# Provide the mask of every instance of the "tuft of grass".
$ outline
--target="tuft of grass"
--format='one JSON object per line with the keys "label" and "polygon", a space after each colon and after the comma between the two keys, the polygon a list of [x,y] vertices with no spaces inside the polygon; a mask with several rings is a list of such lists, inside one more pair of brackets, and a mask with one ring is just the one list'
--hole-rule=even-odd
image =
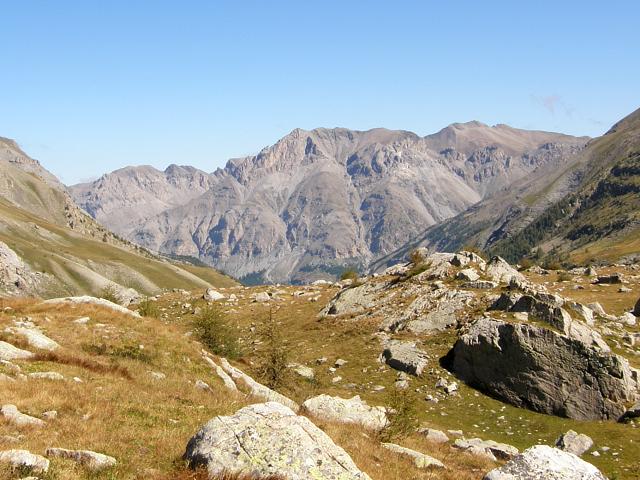
{"label": "tuft of grass", "polygon": [[110,301],[114,303],[119,304],[120,301],[118,297],[116,288],[112,285],[109,285],[104,287],[101,291],[99,295],[100,298]]}
{"label": "tuft of grass", "polygon": [[265,346],[259,359],[258,374],[260,378],[269,388],[276,389],[283,387],[289,383],[291,373],[288,368],[289,360],[291,354],[290,349],[284,338],[281,326],[276,320],[273,314],[273,310],[270,308],[268,317],[262,326],[259,332],[259,337],[261,341]]}
{"label": "tuft of grass", "polygon": [[105,374],[114,374],[130,380],[132,378],[131,374],[127,368],[114,363],[106,364],[90,359],[67,353],[52,351],[40,351],[29,360],[38,362],[39,361],[50,362],[79,367],[96,373]]}
{"label": "tuft of grass", "polygon": [[149,298],[146,298],[140,302],[138,306],[138,313],[144,317],[157,318],[161,317],[160,316],[160,311],[156,301],[154,301]]}
{"label": "tuft of grass", "polygon": [[387,412],[388,422],[386,426],[380,433],[381,440],[386,441],[404,438],[415,432],[419,425],[417,408],[415,403],[408,391],[404,389],[394,389],[389,398],[390,403]]}

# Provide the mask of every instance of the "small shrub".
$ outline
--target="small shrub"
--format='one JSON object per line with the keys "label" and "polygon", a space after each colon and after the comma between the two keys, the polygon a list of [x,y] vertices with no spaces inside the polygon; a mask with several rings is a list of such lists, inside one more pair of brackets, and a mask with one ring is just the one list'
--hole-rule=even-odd
{"label": "small shrub", "polygon": [[414,432],[418,426],[418,414],[416,406],[410,395],[409,390],[401,389],[403,390],[395,390],[391,395],[389,408],[387,414],[388,422],[386,427],[380,432],[381,440],[386,441],[394,439],[403,438]]}
{"label": "small shrub", "polygon": [[160,312],[157,304],[158,303],[148,298],[146,298],[140,302],[138,306],[138,313],[144,317],[160,318]]}
{"label": "small shrub", "polygon": [[563,271],[561,272],[559,272],[557,276],[557,281],[560,282],[570,281],[573,280],[573,276],[567,272]]}
{"label": "small shrub", "polygon": [[289,363],[290,352],[282,334],[281,329],[274,316],[271,309],[268,318],[259,331],[259,336],[266,349],[261,354],[260,363],[258,369],[258,375],[261,379],[269,388],[276,389],[282,387],[288,383],[291,373],[287,366]]}
{"label": "small shrub", "polygon": [[100,293],[100,298],[110,301],[114,303],[119,304],[119,300],[116,287],[113,285],[108,285],[103,288]]}
{"label": "small shrub", "polygon": [[193,322],[194,333],[197,337],[205,346],[212,353],[234,359],[241,357],[241,350],[239,344],[237,335],[228,326],[224,320],[222,312],[217,308],[209,306],[204,308],[199,315],[197,315]]}
{"label": "small shrub", "polygon": [[355,282],[359,279],[359,274],[357,270],[353,269],[346,269],[341,275],[340,279],[343,280],[351,280]]}

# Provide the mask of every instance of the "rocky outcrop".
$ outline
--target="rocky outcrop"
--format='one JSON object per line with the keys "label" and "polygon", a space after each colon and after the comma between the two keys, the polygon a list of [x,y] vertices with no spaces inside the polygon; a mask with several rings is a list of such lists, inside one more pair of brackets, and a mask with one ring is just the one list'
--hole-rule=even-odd
{"label": "rocky outcrop", "polygon": [[386,343],[381,359],[392,368],[414,375],[419,376],[427,365],[428,357],[425,352],[419,349],[415,342],[406,342],[391,340]]}
{"label": "rocky outcrop", "polygon": [[536,479],[559,480],[607,480],[605,476],[594,466],[569,453],[543,445],[537,445],[526,450],[503,466],[492,471],[485,475],[484,480],[527,480]]}
{"label": "rocky outcrop", "polygon": [[368,429],[375,430],[381,430],[387,426],[388,422],[385,408],[370,406],[358,396],[347,399],[321,394],[321,395],[308,399],[302,404],[302,408],[314,416],[326,421],[340,423],[349,423],[358,424]]}
{"label": "rocky outcrop", "polygon": [[233,415],[216,417],[208,422],[188,443],[184,457],[191,468],[204,467],[211,478],[225,473],[261,476],[278,475],[291,480],[320,479],[369,480],[369,476],[360,471],[346,452],[338,446],[306,417],[296,415],[292,410],[275,401],[242,408]]}
{"label": "rocky outcrop", "polygon": [[446,359],[449,368],[460,378],[469,384],[514,405],[540,412],[578,419],[618,419],[625,411],[625,403],[633,401],[637,395],[638,375],[622,357],[548,329],[532,325],[512,323],[484,318],[475,322],[458,340]]}

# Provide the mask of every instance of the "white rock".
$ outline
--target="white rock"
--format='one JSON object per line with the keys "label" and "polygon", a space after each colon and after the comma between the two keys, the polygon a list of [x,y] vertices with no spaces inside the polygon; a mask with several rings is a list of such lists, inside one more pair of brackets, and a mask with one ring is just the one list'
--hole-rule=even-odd
{"label": "white rock", "polygon": [[30,347],[50,351],[56,350],[59,346],[59,344],[45,335],[35,326],[26,327],[22,326],[18,326],[14,327],[9,327],[5,329],[5,332],[24,337]]}
{"label": "white rock", "polygon": [[388,421],[385,407],[370,406],[358,396],[347,399],[321,394],[321,395],[308,399],[302,404],[302,408],[311,414],[323,420],[332,422],[352,424],[358,424],[372,430],[381,430],[387,425]]}
{"label": "white rock", "polygon": [[490,471],[483,480],[525,480],[538,479],[561,480],[606,480],[605,476],[594,466],[582,460],[578,457],[570,453],[564,452],[558,449],[543,445],[536,445],[526,450],[501,467]]}
{"label": "white rock", "polygon": [[88,296],[84,296],[57,298],[47,300],[42,303],[52,305],[68,303],[69,304],[87,304],[101,306],[123,314],[129,315],[138,318],[142,317],[138,313],[130,310],[122,306],[105,299]]}
{"label": "white rock", "polygon": [[443,432],[439,430],[428,428],[422,428],[418,430],[418,433],[424,436],[428,440],[435,443],[445,443],[449,441],[449,437]]}
{"label": "white rock", "polygon": [[28,375],[29,378],[38,379],[58,381],[64,380],[64,376],[61,374],[57,372],[34,372],[29,374]]}
{"label": "white rock", "polygon": [[212,288],[208,288],[210,289],[207,289],[203,297],[205,301],[217,301],[225,299],[225,296],[219,292]]}
{"label": "white rock", "polygon": [[23,359],[27,359],[33,357],[33,353],[18,348],[9,343],[0,340],[0,359],[6,361]]}
{"label": "white rock", "polygon": [[41,427],[45,425],[45,422],[43,420],[21,413],[15,405],[9,404],[5,404],[0,409],[0,413],[8,422],[13,424],[19,427],[26,426],[30,426]]}
{"label": "white rock", "polygon": [[48,471],[49,467],[49,460],[39,455],[33,454],[26,450],[19,450],[8,450],[0,452],[0,463],[4,463],[9,464],[12,468],[21,470],[24,469],[28,470],[34,473],[44,473]]}
{"label": "white rock", "polygon": [[203,355],[203,357],[208,364],[212,367],[217,375],[223,382],[224,386],[230,390],[237,391],[237,387],[235,383],[228,374],[209,357],[207,355]]}

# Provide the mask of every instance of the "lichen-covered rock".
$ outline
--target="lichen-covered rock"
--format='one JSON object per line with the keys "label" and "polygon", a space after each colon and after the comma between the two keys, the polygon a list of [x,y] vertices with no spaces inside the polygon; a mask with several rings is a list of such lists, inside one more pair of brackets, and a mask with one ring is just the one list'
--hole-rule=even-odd
{"label": "lichen-covered rock", "polygon": [[49,468],[49,460],[39,455],[33,454],[26,450],[14,449],[12,450],[0,451],[0,464],[8,464],[11,468],[19,471],[23,473],[26,471],[37,474],[47,472]]}
{"label": "lichen-covered rock", "polygon": [[381,357],[391,368],[414,375],[419,376],[427,365],[428,359],[427,354],[418,348],[415,342],[407,342],[392,340],[387,342]]}
{"label": "lichen-covered rock", "polygon": [[108,468],[114,467],[117,463],[116,459],[110,456],[88,450],[71,450],[60,448],[48,448],[45,453],[47,457],[65,458],[73,461],[92,471],[96,471]]}
{"label": "lichen-covered rock", "polygon": [[503,466],[492,471],[485,475],[484,480],[530,480],[534,479],[555,480],[608,480],[597,468],[574,455],[548,446],[537,445],[526,450]]}
{"label": "lichen-covered rock", "polygon": [[321,395],[308,399],[301,405],[303,409],[322,420],[340,423],[350,423],[362,425],[364,427],[373,430],[381,430],[387,426],[388,421],[385,408],[376,406],[370,406],[358,396],[347,399],[321,394]]}
{"label": "lichen-covered rock", "polygon": [[472,324],[458,340],[446,359],[449,368],[461,379],[469,384],[518,407],[528,408],[535,411],[582,420],[592,419],[618,419],[625,411],[625,404],[635,400],[637,395],[637,376],[624,358],[549,329],[527,324],[510,323],[486,318],[482,318]]}
{"label": "lichen-covered rock", "polygon": [[564,451],[580,456],[591,448],[594,442],[590,437],[584,434],[580,434],[572,430],[569,430],[558,438],[556,442],[556,447]]}
{"label": "lichen-covered rock", "polygon": [[369,480],[369,476],[360,471],[348,454],[338,446],[306,417],[297,415],[290,409],[276,402],[249,405],[230,416],[216,417],[208,422],[188,443],[184,457],[192,468],[205,467],[211,477],[225,473],[239,473],[258,476],[279,475],[291,480],[325,479],[330,480]]}

